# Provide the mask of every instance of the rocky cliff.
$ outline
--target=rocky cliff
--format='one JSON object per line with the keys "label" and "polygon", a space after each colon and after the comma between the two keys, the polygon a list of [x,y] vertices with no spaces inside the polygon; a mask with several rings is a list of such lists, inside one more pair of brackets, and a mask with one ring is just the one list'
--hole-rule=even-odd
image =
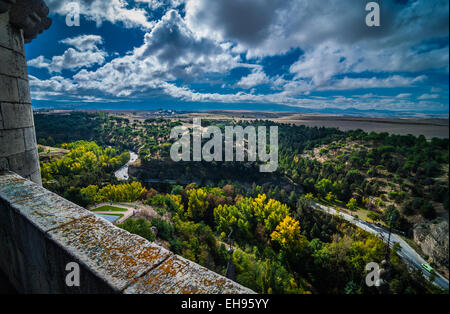
{"label": "rocky cliff", "polygon": [[449,224],[447,220],[439,219],[431,222],[422,223],[416,226],[414,230],[414,242],[418,244],[424,253],[429,256],[429,262],[438,265],[440,269],[448,279],[449,261]]}

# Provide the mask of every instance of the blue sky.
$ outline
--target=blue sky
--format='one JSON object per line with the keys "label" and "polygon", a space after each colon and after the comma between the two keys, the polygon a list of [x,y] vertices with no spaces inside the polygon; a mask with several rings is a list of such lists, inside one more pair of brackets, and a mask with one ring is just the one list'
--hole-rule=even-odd
{"label": "blue sky", "polygon": [[26,47],[33,104],[37,107],[68,107],[151,109],[157,107],[165,108],[288,109],[304,108],[314,110],[327,108],[394,111],[448,114],[449,92],[449,4],[447,0],[380,0],[381,12],[381,26],[369,28],[365,24],[367,0],[166,0],[78,0],[81,12],[80,27],[68,27],[65,22],[67,14],[71,13],[71,1],[45,0],[50,7],[53,25]]}

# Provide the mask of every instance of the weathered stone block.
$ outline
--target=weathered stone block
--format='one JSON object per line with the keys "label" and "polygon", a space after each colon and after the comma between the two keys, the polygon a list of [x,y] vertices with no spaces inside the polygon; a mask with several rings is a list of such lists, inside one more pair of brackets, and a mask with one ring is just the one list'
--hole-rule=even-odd
{"label": "weathered stone block", "polygon": [[45,253],[45,234],[34,225],[32,221],[29,220],[20,213],[13,211],[14,235],[12,240],[15,251],[15,255],[17,259],[16,263],[19,267],[19,277],[24,289],[23,293],[31,293],[34,291],[48,291],[48,283],[47,279],[49,271],[49,262]]}
{"label": "weathered stone block", "polygon": [[31,104],[30,92],[29,85],[28,81],[23,79],[18,78],[17,80],[18,86],[18,90],[19,102],[27,104]]}
{"label": "weathered stone block", "polygon": [[27,80],[27,66],[25,57],[19,53],[15,52],[15,51],[3,48],[0,48],[0,60],[3,60],[0,63],[0,74],[2,74],[14,77],[18,77]]}
{"label": "weathered stone block", "polygon": [[19,129],[15,130],[0,130],[0,157],[8,157],[12,155],[21,153],[25,151],[25,143],[23,137],[23,130]]}
{"label": "weathered stone block", "polygon": [[7,14],[0,14],[0,46],[7,48],[11,48],[10,36],[9,29],[10,28],[9,21],[9,15]]}
{"label": "weathered stone block", "polygon": [[23,129],[24,133],[25,145],[25,149],[28,150],[33,150],[37,148],[37,145],[35,131],[34,127],[29,127],[31,128],[27,128]]}
{"label": "weathered stone block", "polygon": [[27,167],[27,171],[26,176],[28,176],[33,173],[39,170],[40,169],[39,164],[39,154],[37,148],[32,149],[34,150],[29,150],[25,152],[26,162],[29,166]]}
{"label": "weathered stone block", "polygon": [[[9,166],[9,170],[10,170],[24,177],[25,178],[29,179],[31,174],[39,171],[39,158],[38,154],[37,149],[26,151],[25,152],[14,155],[8,157]],[[35,183],[40,184],[40,181]]]}
{"label": "weathered stone block", "polygon": [[33,117],[32,113],[31,104],[22,104],[2,103],[1,107],[2,115],[4,120],[3,125],[5,129],[13,129],[22,128],[33,127]]}
{"label": "weathered stone block", "polygon": [[[0,175],[0,198],[9,205],[12,211],[18,213],[26,219],[30,221],[40,230],[45,232],[84,217],[93,216],[90,212],[72,203],[30,181],[24,179],[10,172],[5,175]],[[19,234],[18,241],[22,241]]]}
{"label": "weathered stone block", "polygon": [[199,265],[194,263],[179,256],[173,256],[160,265],[137,280],[124,291],[125,294],[246,294],[253,293],[251,290],[244,287]]}
{"label": "weathered stone block", "polygon": [[11,48],[15,51],[19,53],[23,56],[25,56],[24,45],[23,31],[20,29],[11,26],[10,30],[11,38],[10,36],[11,44]]}
{"label": "weathered stone block", "polygon": [[[18,102],[19,100],[18,87],[16,78],[10,77],[0,74],[0,102]],[[0,46],[0,50],[2,49]]]}
{"label": "weathered stone block", "polygon": [[[101,278],[101,275],[94,272],[82,261],[78,260],[78,258],[72,255],[63,247],[48,238],[45,245],[47,258],[52,261],[49,265],[49,275],[50,290],[44,293],[83,294],[104,294],[119,293],[117,291]],[[80,268],[80,286],[78,287],[74,286],[70,287],[66,285],[65,279],[68,273],[65,268],[67,264],[76,262]]]}
{"label": "weathered stone block", "polygon": [[7,158],[3,157],[1,157],[0,160],[0,171],[5,170],[9,170],[9,164]]}
{"label": "weathered stone block", "polygon": [[25,160],[26,160],[25,156],[25,152],[22,152],[8,157],[8,161],[10,169],[8,169],[18,174],[23,176],[23,174],[27,172],[26,171],[27,166],[25,164]]}
{"label": "weathered stone block", "polygon": [[42,180],[41,176],[40,167],[39,170],[33,173],[29,176],[29,180],[33,181],[34,182],[39,185],[42,185]]}
{"label": "weathered stone block", "polygon": [[119,292],[126,288],[131,282],[141,276],[147,271],[155,267],[173,254],[161,247],[157,246],[138,236],[129,233],[112,225],[112,224],[101,218],[89,216],[49,232],[49,238],[62,246],[72,255],[87,265],[91,271],[97,274],[112,287]]}
{"label": "weathered stone block", "polygon": [[[17,291],[23,291],[24,289],[23,285],[21,281],[20,269],[15,246],[12,241],[13,233],[4,230],[0,228],[0,266],[2,270],[8,277],[9,282],[15,287]],[[4,210],[0,206],[0,210]]]}

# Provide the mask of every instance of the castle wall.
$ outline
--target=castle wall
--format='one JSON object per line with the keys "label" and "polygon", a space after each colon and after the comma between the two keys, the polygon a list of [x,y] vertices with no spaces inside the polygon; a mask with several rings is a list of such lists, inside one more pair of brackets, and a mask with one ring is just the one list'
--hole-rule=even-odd
{"label": "castle wall", "polygon": [[[0,13],[0,170],[10,170],[41,185],[39,161],[31,102],[26,60],[24,48],[24,43],[23,30],[11,25],[10,20],[10,12]],[[7,0],[0,0],[1,3]]]}

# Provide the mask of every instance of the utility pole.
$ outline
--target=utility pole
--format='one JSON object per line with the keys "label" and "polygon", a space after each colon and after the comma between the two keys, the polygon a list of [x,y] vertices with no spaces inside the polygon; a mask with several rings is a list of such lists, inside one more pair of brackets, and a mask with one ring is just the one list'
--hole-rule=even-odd
{"label": "utility pole", "polygon": [[234,281],[236,281],[236,274],[233,262],[233,256],[234,250],[232,246],[232,240],[231,236],[233,232],[233,230],[232,229],[230,233],[228,236],[229,251],[228,252],[230,256],[229,261],[228,263],[225,277],[226,277]]}
{"label": "utility pole", "polygon": [[389,221],[389,232],[387,246],[386,257],[386,261],[389,261],[390,255],[390,241],[392,230],[392,224],[395,217],[395,213],[391,215]]}

